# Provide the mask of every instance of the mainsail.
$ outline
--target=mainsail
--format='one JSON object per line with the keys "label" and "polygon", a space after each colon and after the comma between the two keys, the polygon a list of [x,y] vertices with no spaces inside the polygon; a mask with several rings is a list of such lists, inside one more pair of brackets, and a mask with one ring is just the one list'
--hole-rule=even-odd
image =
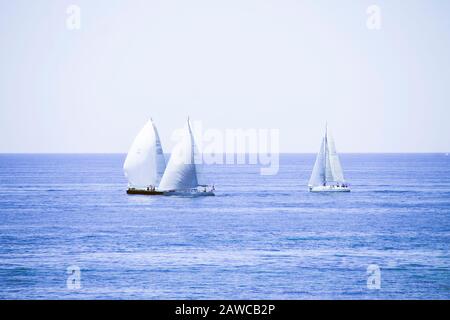
{"label": "mainsail", "polygon": [[326,130],[324,138],[323,136],[321,147],[316,159],[312,174],[309,181],[309,186],[317,186],[333,184],[341,184],[345,183],[343,172],[340,162],[339,157],[336,151],[334,140],[327,126]]}
{"label": "mainsail", "polygon": [[149,120],[136,137],[129,151],[123,166],[124,171],[129,183],[129,187],[139,188],[157,187],[165,170],[166,164],[159,136],[156,128],[152,120]]}
{"label": "mainsail", "polygon": [[341,184],[345,182],[344,178],[343,173],[342,167],[340,162],[339,157],[336,151],[334,140],[329,130],[327,130],[328,153],[328,154],[332,176],[332,180],[329,180]]}
{"label": "mainsail", "polygon": [[175,146],[173,150],[165,172],[162,178],[158,189],[163,191],[180,190],[186,190],[198,187],[197,171],[196,162],[195,164],[196,147],[189,120],[188,120],[186,129],[185,129],[179,143]]}

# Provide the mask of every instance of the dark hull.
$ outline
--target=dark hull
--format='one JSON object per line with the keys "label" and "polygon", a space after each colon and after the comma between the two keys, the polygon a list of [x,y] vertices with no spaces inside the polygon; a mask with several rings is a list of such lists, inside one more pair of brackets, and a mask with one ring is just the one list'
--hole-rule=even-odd
{"label": "dark hull", "polygon": [[138,189],[128,189],[126,194],[133,195],[146,195],[167,196],[187,196],[191,197],[208,196],[215,196],[214,192],[212,191],[179,191],[158,191],[154,190]]}
{"label": "dark hull", "polygon": [[128,189],[127,192],[127,194],[134,195],[164,195],[164,192],[156,191],[146,190],[132,189]]}

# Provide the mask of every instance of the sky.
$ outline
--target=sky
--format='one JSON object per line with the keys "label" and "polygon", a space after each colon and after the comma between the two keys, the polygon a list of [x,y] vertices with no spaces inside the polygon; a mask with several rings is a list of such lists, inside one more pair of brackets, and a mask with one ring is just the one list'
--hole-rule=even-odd
{"label": "sky", "polygon": [[[317,152],[326,121],[333,130],[338,152],[450,152],[450,2],[439,0],[345,0],[341,1],[327,0],[141,0],[39,0],[0,0],[0,153],[7,153],[120,153],[127,152],[136,134],[150,117],[155,120],[166,152],[173,146],[172,131],[183,126],[187,116],[208,128],[220,130],[233,129],[279,129],[280,152]],[[73,4],[81,9],[80,30],[67,28],[67,7]],[[381,11],[380,30],[367,28],[367,7],[377,5]]]}

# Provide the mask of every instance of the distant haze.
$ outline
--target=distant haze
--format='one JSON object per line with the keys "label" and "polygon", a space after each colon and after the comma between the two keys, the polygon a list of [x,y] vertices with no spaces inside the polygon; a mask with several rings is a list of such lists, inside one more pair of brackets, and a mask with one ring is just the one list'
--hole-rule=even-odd
{"label": "distant haze", "polygon": [[[323,0],[163,0],[121,1],[105,0],[61,1],[0,0],[0,152],[126,152],[138,131],[151,116],[155,120],[166,152],[170,152],[172,131],[182,126],[187,116],[202,122],[205,129],[272,128],[280,130],[280,148],[282,152],[316,152],[327,120],[334,134],[339,152],[450,152],[450,1],[434,0],[345,1]],[[366,25],[368,7],[374,3],[381,9],[381,30],[370,30]],[[67,7],[73,4],[81,8],[81,30],[67,29]]]}

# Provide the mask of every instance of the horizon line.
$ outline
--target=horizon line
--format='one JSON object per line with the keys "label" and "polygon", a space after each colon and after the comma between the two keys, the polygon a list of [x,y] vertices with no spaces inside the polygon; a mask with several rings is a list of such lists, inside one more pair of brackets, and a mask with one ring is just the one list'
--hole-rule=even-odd
{"label": "horizon line", "polygon": [[[124,155],[128,154],[128,152],[0,152],[0,155]],[[448,155],[450,152],[436,151],[417,151],[395,152],[371,151],[369,152],[338,152],[338,154],[441,154]],[[257,153],[251,152],[253,153],[217,153],[220,155],[239,154],[237,155],[248,154],[300,154],[317,154],[317,152],[288,152],[266,153],[265,152]],[[169,152],[164,152],[164,154],[172,154]],[[211,153],[203,153],[206,154],[213,154]]]}

